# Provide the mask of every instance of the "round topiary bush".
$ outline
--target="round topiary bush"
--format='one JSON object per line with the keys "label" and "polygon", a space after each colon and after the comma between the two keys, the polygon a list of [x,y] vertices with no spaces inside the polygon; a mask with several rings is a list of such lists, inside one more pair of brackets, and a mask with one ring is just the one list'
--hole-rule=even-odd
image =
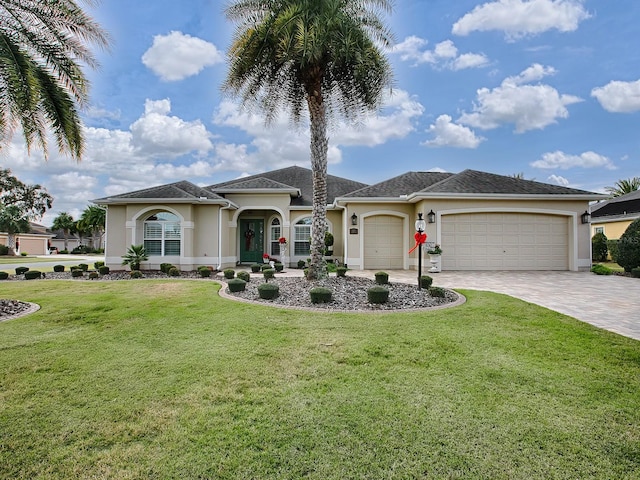
{"label": "round topiary bush", "polygon": [[228,281],[228,285],[229,291],[233,293],[238,292],[244,291],[246,287],[246,282],[243,280],[239,278],[235,278]]}
{"label": "round topiary bush", "polygon": [[99,273],[94,271],[89,273],[89,278],[92,280],[99,278]]}
{"label": "round topiary bush", "polygon": [[348,269],[345,267],[337,267],[336,269],[336,273],[338,277],[345,277]]}
{"label": "round topiary bush", "polygon": [[306,265],[306,262],[303,260],[298,260],[297,264],[297,268],[300,269],[304,269]]}
{"label": "round topiary bush", "polygon": [[9,275],[7,272],[1,271],[0,272],[0,280],[4,280],[8,279]]}
{"label": "round topiary bush", "polygon": [[180,276],[181,273],[179,269],[174,266],[172,266],[168,271],[167,273],[169,276],[176,277]]}
{"label": "round topiary bush", "polygon": [[65,270],[65,266],[63,265],[54,265],[53,267],[53,271],[56,272],[64,272]]}
{"label": "round topiary bush", "polygon": [[388,288],[381,286],[375,286],[367,289],[367,298],[369,303],[377,304],[386,303],[388,300],[389,292]]}
{"label": "round topiary bush", "polygon": [[596,264],[591,267],[590,271],[598,275],[611,275],[613,272],[613,270],[603,265],[599,264]]}
{"label": "round topiary bush", "polygon": [[261,270],[262,265],[260,264],[252,264],[250,267],[252,272],[255,273],[260,272]]}
{"label": "round topiary bush", "polygon": [[237,273],[237,278],[238,278],[246,282],[249,282],[250,280],[250,276],[249,272],[243,271],[241,271]]}
{"label": "round topiary bush", "polygon": [[272,269],[268,268],[270,269],[266,269],[262,272],[265,279],[267,282],[269,279],[273,279],[275,276],[275,269]]}
{"label": "round topiary bush", "polygon": [[100,275],[106,275],[110,273],[110,269],[108,266],[104,265],[100,267],[99,268],[98,270]]}
{"label": "round topiary bush", "polygon": [[429,289],[431,286],[433,282],[433,278],[427,275],[424,275],[420,277],[420,284],[422,289]]}
{"label": "round topiary bush", "polygon": [[16,275],[21,275],[28,271],[29,271],[29,267],[16,267],[15,270]]}
{"label": "round topiary bush", "polygon": [[258,291],[260,299],[271,300],[275,298],[279,295],[279,289],[278,285],[271,283],[265,283],[258,286]]}
{"label": "round topiary bush", "polygon": [[235,270],[230,268],[224,270],[223,273],[225,279],[233,279],[235,275]]}
{"label": "round topiary bush", "polygon": [[133,279],[138,279],[143,278],[143,275],[141,271],[139,270],[134,270],[130,272],[130,278]]}
{"label": "round topiary bush", "polygon": [[26,280],[40,279],[42,276],[41,272],[36,270],[31,270],[24,273],[24,276]]}
{"label": "round topiary bush", "polygon": [[618,242],[617,262],[622,268],[623,266],[625,272],[629,273],[632,269],[640,266],[640,218],[632,222],[627,228],[620,238]]}
{"label": "round topiary bush", "polygon": [[446,293],[445,289],[441,287],[433,287],[433,286],[429,288],[429,294],[433,297],[435,297],[444,298]]}
{"label": "round topiary bush", "polygon": [[170,268],[174,266],[170,263],[162,263],[161,262],[160,267],[161,272],[167,274]]}
{"label": "round topiary bush", "polygon": [[87,272],[89,267],[89,265],[84,263],[80,263],[78,266],[85,272]]}
{"label": "round topiary bush", "polygon": [[386,272],[381,271],[375,273],[375,280],[377,284],[382,285],[387,284],[389,276]]}
{"label": "round topiary bush", "polygon": [[208,267],[197,269],[201,277],[203,278],[207,278],[211,276],[211,270]]}
{"label": "round topiary bush", "polygon": [[320,303],[327,303],[331,301],[332,296],[332,292],[329,288],[321,287],[316,287],[309,290],[311,302],[315,304]]}
{"label": "round topiary bush", "polygon": [[600,262],[605,261],[607,258],[608,251],[607,242],[607,238],[604,233],[598,232],[593,236],[591,240],[592,244],[592,260]]}
{"label": "round topiary bush", "polygon": [[99,270],[100,267],[105,265],[105,262],[103,261],[97,261],[95,262],[94,263],[94,268],[95,270]]}
{"label": "round topiary bush", "polygon": [[71,269],[71,276],[74,278],[83,277],[84,273],[83,270],[82,270],[78,268],[74,268],[76,269]]}
{"label": "round topiary bush", "polygon": [[268,269],[273,269],[269,263],[265,264],[263,264],[261,265],[261,269],[263,272]]}
{"label": "round topiary bush", "polygon": [[277,273],[278,272],[282,272],[284,268],[284,265],[281,263],[276,263],[275,262],[274,267]]}

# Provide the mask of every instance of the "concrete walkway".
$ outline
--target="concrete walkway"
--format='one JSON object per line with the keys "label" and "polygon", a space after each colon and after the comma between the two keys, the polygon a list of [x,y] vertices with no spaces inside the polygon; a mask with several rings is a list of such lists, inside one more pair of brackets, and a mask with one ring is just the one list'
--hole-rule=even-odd
{"label": "concrete walkway", "polygon": [[[500,271],[496,272],[443,272],[430,274],[434,280],[434,285],[454,289],[470,289],[503,293],[550,309],[570,316],[598,327],[632,338],[640,340],[640,279],[612,275],[602,276],[587,272],[517,272]],[[408,271],[388,270],[391,282],[417,283],[417,271]],[[348,275],[374,278],[375,271],[370,270],[349,270]],[[291,275],[303,275],[301,270],[290,269],[287,273]]]}

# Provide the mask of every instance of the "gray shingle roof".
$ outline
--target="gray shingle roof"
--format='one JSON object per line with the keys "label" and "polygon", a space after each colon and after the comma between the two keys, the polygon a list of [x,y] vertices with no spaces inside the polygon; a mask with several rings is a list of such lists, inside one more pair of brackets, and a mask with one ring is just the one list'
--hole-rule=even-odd
{"label": "gray shingle roof", "polygon": [[156,186],[145,189],[107,197],[95,200],[94,203],[109,203],[115,201],[141,199],[164,199],[187,200],[196,200],[204,198],[211,200],[222,200],[222,197],[206,189],[197,186],[187,181],[180,181],[171,184]]}
{"label": "gray shingle roof", "polygon": [[382,182],[359,189],[343,196],[347,198],[397,198],[403,195],[407,195],[421,190],[428,186],[432,185],[454,175],[450,173],[432,172],[415,172],[411,171]]}
{"label": "gray shingle roof", "polygon": [[[640,190],[617,197],[612,198],[606,201],[591,206],[591,212],[592,218],[597,218],[607,216],[618,216],[622,218],[628,215],[640,213]],[[633,217],[637,217],[637,215],[632,215]]]}
{"label": "gray shingle roof", "polygon": [[[207,188],[214,192],[217,190],[226,189],[233,185],[240,183],[248,182],[259,179],[266,179],[299,189],[301,193],[301,197],[292,198],[291,205],[300,206],[312,206],[313,190],[312,170],[296,166],[292,166],[243,178],[209,186]],[[331,175],[327,175],[327,189],[328,197],[327,202],[332,203],[336,197],[343,196],[349,192],[363,188],[366,184]]]}
{"label": "gray shingle roof", "polygon": [[286,190],[298,190],[297,188],[262,176],[259,176],[254,178],[238,181],[228,182],[225,184],[219,184],[214,188],[208,187],[215,192],[234,190],[272,189],[279,190],[285,189]]}

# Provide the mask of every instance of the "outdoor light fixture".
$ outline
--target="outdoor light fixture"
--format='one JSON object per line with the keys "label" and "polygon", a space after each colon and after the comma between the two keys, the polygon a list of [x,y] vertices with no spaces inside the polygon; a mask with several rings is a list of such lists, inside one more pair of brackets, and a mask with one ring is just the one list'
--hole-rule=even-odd
{"label": "outdoor light fixture", "polygon": [[358,222],[358,218],[356,214],[354,213],[351,217],[351,225],[356,226]]}
{"label": "outdoor light fixture", "polygon": [[590,215],[588,211],[585,211],[581,216],[581,220],[582,224],[586,224],[590,223]]}
{"label": "outdoor light fixture", "polygon": [[[421,289],[421,285],[422,255],[422,242],[423,244],[422,235],[426,227],[426,223],[424,219],[422,213],[418,213],[418,219],[415,223],[415,228],[417,232],[416,237],[416,241],[418,244],[418,289]],[[433,213],[432,211],[429,215]]]}
{"label": "outdoor light fixture", "polygon": [[427,215],[427,219],[429,224],[431,224],[435,223],[435,218],[436,216],[432,209]]}

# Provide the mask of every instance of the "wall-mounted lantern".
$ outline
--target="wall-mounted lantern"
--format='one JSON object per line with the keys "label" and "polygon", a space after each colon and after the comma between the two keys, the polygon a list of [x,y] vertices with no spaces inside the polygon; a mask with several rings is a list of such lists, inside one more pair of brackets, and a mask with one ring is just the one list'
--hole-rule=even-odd
{"label": "wall-mounted lantern", "polygon": [[427,220],[429,224],[431,224],[435,223],[435,219],[436,215],[433,211],[434,210],[430,210],[430,211],[427,215]]}
{"label": "wall-mounted lantern", "polygon": [[354,213],[351,217],[351,225],[353,225],[354,226],[358,224],[358,218],[356,214]]}
{"label": "wall-mounted lantern", "polygon": [[590,222],[590,215],[588,211],[585,211],[581,216],[581,220],[582,224],[589,224]]}

